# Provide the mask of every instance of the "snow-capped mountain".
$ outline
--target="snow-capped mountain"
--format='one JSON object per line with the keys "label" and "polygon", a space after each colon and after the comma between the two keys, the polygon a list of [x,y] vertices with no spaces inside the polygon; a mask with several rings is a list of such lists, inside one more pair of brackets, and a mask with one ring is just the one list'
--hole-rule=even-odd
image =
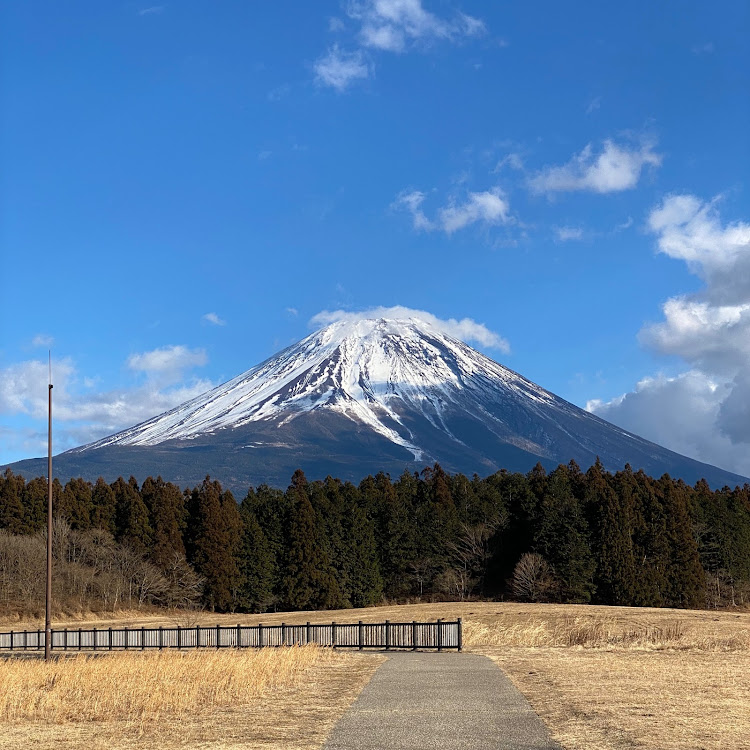
{"label": "snow-capped mountain", "polygon": [[692,482],[703,476],[715,485],[742,482],[743,478],[679,455],[622,430],[552,394],[421,319],[375,318],[335,322],[219,387],[150,420],[56,458],[58,471],[87,476],[158,475],[183,483],[200,480],[208,473],[237,488],[262,482],[284,486],[295,469],[301,467],[313,477],[331,475],[354,480],[379,469],[398,475],[405,469],[418,470],[437,460],[446,470],[485,474],[501,469],[528,471],[538,460],[550,468],[573,459],[586,468],[598,456],[613,471],[628,463],[657,476],[666,472]]}

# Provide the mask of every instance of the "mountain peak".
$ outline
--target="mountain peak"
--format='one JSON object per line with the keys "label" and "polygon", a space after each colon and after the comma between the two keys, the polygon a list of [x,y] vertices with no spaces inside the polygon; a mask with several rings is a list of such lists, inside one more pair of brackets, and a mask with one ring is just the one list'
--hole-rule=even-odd
{"label": "mountain peak", "polygon": [[226,383],[145,422],[62,455],[111,466],[118,455],[140,456],[150,465],[164,467],[165,460],[199,473],[223,471],[237,477],[238,466],[247,467],[246,482],[273,481],[299,467],[322,473],[336,470],[347,479],[370,471],[418,468],[436,461],[451,471],[486,473],[503,468],[526,471],[539,461],[548,467],[574,460],[586,467],[599,455],[607,468],[618,470],[628,463],[656,475],[666,472],[694,481],[701,476],[727,483],[741,478],[678,455],[612,425],[549,392],[445,332],[440,325],[413,315],[350,316],[336,320]]}

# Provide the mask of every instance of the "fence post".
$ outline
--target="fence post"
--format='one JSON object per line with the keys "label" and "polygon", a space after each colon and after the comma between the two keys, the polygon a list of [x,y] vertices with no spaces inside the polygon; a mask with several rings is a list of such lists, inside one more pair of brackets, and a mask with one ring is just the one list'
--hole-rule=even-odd
{"label": "fence post", "polygon": [[237,648],[241,648],[241,624],[239,623],[238,622],[237,627],[236,642]]}
{"label": "fence post", "polygon": [[125,646],[125,650],[128,650],[129,646],[129,631],[127,626],[125,626],[124,631]]}
{"label": "fence post", "polygon": [[460,617],[457,619],[458,633],[458,652],[462,651],[463,644],[462,635],[462,620]]}
{"label": "fence post", "polygon": [[10,632],[10,650],[12,651],[14,647],[14,632],[12,629]]}
{"label": "fence post", "polygon": [[178,650],[181,649],[182,645],[181,640],[181,627],[178,623],[177,628],[177,646]]}
{"label": "fence post", "polygon": [[97,647],[97,629],[95,626],[93,629],[93,642],[94,640],[93,646],[93,650],[96,651]]}
{"label": "fence post", "polygon": [[141,628],[141,650],[145,650],[145,628],[143,625]]}
{"label": "fence post", "polygon": [[307,621],[306,626],[306,644],[310,645],[309,644],[311,640],[311,625],[309,621]]}
{"label": "fence post", "polygon": [[337,644],[336,641],[337,632],[336,631],[336,623],[337,622],[333,621],[331,627],[331,634],[332,648],[335,648]]}
{"label": "fence post", "polygon": [[112,629],[110,626],[108,630],[109,635],[108,650],[112,651]]}
{"label": "fence post", "polygon": [[386,619],[385,624],[385,649],[390,651],[390,621]]}
{"label": "fence post", "polygon": [[358,625],[358,646],[359,650],[363,650],[363,636],[364,632],[363,623],[360,619]]}
{"label": "fence post", "polygon": [[258,625],[258,647],[260,648],[264,646],[263,637],[263,626],[260,622]]}
{"label": "fence post", "polygon": [[437,623],[437,643],[438,651],[442,651],[442,620],[438,618]]}
{"label": "fence post", "polygon": [[416,651],[418,647],[417,642],[417,632],[418,634],[417,626],[417,622],[413,620],[412,625],[412,651]]}
{"label": "fence post", "polygon": [[158,642],[158,646],[159,650],[163,650],[163,626],[159,626]]}
{"label": "fence post", "polygon": [[66,651],[68,650],[68,629],[64,627],[63,634],[63,650]]}
{"label": "fence post", "polygon": [[24,650],[27,650],[27,644],[28,646],[27,637],[27,632],[28,631],[24,630]]}
{"label": "fence post", "polygon": [[82,630],[80,627],[78,630],[78,650],[81,651],[82,647]]}
{"label": "fence post", "polygon": [[200,648],[200,627],[198,624],[196,627],[196,649]]}
{"label": "fence post", "polygon": [[221,632],[220,628],[220,624],[217,624],[216,629],[216,648],[219,649],[220,647],[220,632]]}
{"label": "fence post", "polygon": [[281,625],[282,645],[286,645],[286,625],[282,621]]}

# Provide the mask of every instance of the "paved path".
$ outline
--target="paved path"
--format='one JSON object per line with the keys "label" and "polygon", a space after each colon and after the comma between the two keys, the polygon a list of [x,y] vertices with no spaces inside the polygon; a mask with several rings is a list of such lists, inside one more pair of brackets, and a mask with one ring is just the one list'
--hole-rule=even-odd
{"label": "paved path", "polygon": [[559,746],[551,741],[544,726],[526,700],[499,668],[489,658],[471,654],[394,652],[381,666],[355,702],[337,723],[323,750],[559,750]]}

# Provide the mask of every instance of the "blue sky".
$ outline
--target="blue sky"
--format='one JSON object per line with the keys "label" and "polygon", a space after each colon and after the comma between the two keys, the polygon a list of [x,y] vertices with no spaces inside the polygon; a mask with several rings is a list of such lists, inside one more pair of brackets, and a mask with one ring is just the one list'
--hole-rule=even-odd
{"label": "blue sky", "polygon": [[46,353],[51,346],[55,368],[57,449],[68,448],[138,422],[247,369],[308,332],[319,312],[405,306],[442,318],[475,321],[510,344],[507,351],[482,333],[469,343],[546,388],[623,426],[696,458],[750,475],[750,204],[748,197],[750,110],[749,12],[746,2],[510,3],[440,0],[323,2],[5,3],[2,27],[0,377],[0,463],[45,453]]}

